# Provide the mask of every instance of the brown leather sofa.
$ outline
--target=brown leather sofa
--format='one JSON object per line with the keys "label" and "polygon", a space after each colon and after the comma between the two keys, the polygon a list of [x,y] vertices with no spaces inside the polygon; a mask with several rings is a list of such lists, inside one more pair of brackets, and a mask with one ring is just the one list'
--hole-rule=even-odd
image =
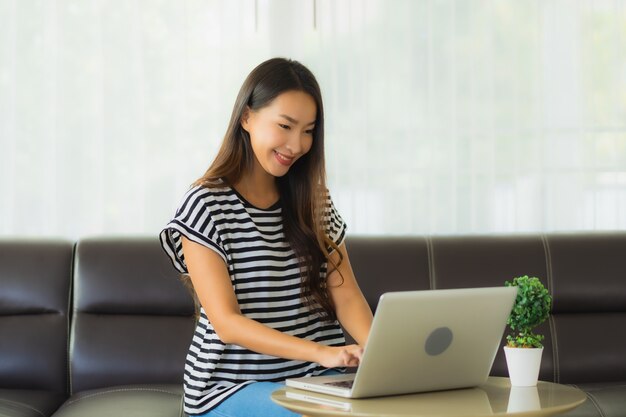
{"label": "brown leather sofa", "polygon": [[[20,417],[181,416],[182,369],[193,328],[193,304],[155,238],[83,239],[77,243],[46,240],[0,240],[0,416]],[[350,237],[347,242],[353,268],[368,302],[374,307],[380,294],[387,291],[489,286],[499,286],[512,277],[526,274],[540,277],[554,296],[553,313],[541,330],[546,336],[540,379],[579,386],[588,394],[588,402],[563,416],[626,417],[626,232],[533,235],[404,237]],[[507,375],[503,355],[499,352],[491,374]]]}

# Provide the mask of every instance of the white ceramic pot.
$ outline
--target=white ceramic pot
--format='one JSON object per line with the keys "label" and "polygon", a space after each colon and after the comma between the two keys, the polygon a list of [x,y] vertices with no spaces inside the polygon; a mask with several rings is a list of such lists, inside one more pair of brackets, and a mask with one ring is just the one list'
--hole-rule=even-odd
{"label": "white ceramic pot", "polygon": [[513,348],[506,346],[504,348],[511,385],[521,387],[537,386],[543,348]]}

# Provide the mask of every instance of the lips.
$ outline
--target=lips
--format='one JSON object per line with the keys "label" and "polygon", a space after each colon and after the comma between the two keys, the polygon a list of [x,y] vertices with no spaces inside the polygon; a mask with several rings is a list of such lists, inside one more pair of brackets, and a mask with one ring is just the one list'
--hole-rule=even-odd
{"label": "lips", "polygon": [[290,166],[293,162],[295,158],[291,157],[291,158],[284,155],[276,151],[274,151],[274,152],[276,159],[281,165],[286,166]]}

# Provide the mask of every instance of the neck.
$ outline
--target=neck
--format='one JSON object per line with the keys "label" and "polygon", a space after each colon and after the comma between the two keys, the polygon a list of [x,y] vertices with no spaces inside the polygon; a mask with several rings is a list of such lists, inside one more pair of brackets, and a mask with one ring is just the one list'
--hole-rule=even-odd
{"label": "neck", "polygon": [[235,189],[247,200],[254,205],[261,208],[269,207],[275,203],[279,197],[278,189],[275,177],[269,174],[256,161],[251,170],[244,173],[237,183],[234,184]]}

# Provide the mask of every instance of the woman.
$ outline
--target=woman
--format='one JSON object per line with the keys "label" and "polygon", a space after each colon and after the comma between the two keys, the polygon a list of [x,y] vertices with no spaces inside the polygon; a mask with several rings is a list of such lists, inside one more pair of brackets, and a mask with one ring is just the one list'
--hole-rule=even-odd
{"label": "woman", "polygon": [[[344,242],[346,226],[334,207],[325,185],[323,105],[319,86],[311,71],[296,61],[274,58],[260,64],[248,76],[239,92],[222,146],[211,166],[186,194],[174,218],[161,233],[161,242],[177,269],[190,279],[200,308],[198,322],[187,358],[185,370],[185,412],[191,415],[222,416],[293,416],[291,412],[273,404],[269,395],[287,378],[334,373],[359,364],[372,321],[372,313],[355,280]],[[346,347],[340,322],[357,343]]]}

